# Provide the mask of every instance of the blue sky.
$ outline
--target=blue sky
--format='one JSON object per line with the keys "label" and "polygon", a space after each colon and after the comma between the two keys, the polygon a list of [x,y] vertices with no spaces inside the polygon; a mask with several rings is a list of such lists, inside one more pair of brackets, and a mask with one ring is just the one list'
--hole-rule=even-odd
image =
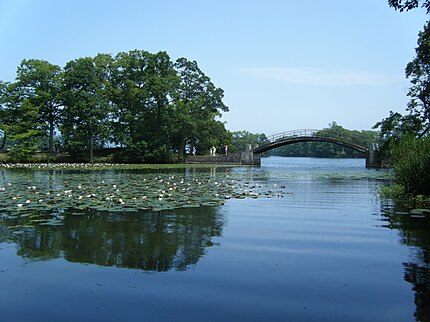
{"label": "blue sky", "polygon": [[367,130],[387,115],[390,110],[403,112],[408,100],[406,93],[410,82],[404,78],[405,65],[414,58],[417,36],[427,18],[423,9],[400,14],[389,7],[386,0],[264,0],[123,0],[119,1],[65,0],[0,0],[0,80],[13,81],[16,75],[16,68],[23,59],[43,59],[62,66],[71,59],[105,53],[114,54],[135,49],[143,49],[151,52],[166,51],[173,61],[180,57],[197,61],[203,72],[225,91],[224,101],[230,110],[221,117],[230,131],[245,130],[269,135],[299,128],[323,128],[333,121],[349,129]]}

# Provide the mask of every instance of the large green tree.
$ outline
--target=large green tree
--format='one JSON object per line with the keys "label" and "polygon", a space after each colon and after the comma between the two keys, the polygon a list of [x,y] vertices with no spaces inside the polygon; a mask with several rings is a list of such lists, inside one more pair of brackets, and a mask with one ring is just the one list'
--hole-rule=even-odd
{"label": "large green tree", "polygon": [[169,57],[165,51],[154,54],[140,50],[133,51],[119,53],[116,57],[112,73],[111,92],[111,97],[114,107],[112,123],[115,143],[125,147],[129,156],[139,161],[160,159],[168,162],[172,152],[171,135],[171,122],[175,117],[172,108],[172,100],[178,84],[178,78]]}
{"label": "large green tree", "polygon": [[209,77],[205,75],[199,67],[196,61],[190,61],[185,58],[179,58],[175,64],[175,68],[180,78],[180,82],[175,101],[175,110],[177,117],[175,120],[175,133],[177,138],[178,150],[184,153],[186,145],[191,149],[196,148],[198,152],[206,151],[212,146],[219,146],[230,143],[231,139],[231,135],[227,132],[223,123],[218,119],[224,112],[228,111],[228,107],[224,104],[223,99],[224,93],[222,89],[215,86]]}
{"label": "large green tree", "polygon": [[[381,132],[381,136],[385,141],[385,147],[388,152],[392,144],[400,139],[408,133],[418,136],[424,136],[430,129],[430,22],[427,22],[418,36],[416,51],[416,56],[412,61],[407,64],[405,71],[406,78],[410,79],[411,85],[407,94],[410,98],[407,108],[408,114],[404,115],[391,111],[389,116],[376,124],[375,128],[380,127]],[[415,0],[389,0],[389,5],[397,10],[406,11],[422,6],[430,14],[430,0],[421,1]]]}
{"label": "large green tree", "polygon": [[144,153],[147,148],[144,135],[145,129],[143,122],[146,117],[146,107],[149,100],[149,95],[145,79],[145,74],[148,63],[149,52],[140,50],[134,50],[134,51],[118,53],[115,58],[112,72],[111,93],[111,100],[114,106],[112,124],[111,122],[114,143],[126,148],[128,152],[132,154],[136,157],[139,156],[144,160]]}
{"label": "large green tree", "polygon": [[46,61],[42,60],[30,59],[32,60],[23,60],[17,71],[17,84],[22,94],[22,99],[27,100],[26,104],[30,104],[37,110],[40,123],[46,124],[48,135],[48,149],[51,154],[54,150],[54,131],[59,122],[60,108],[61,72],[61,68]]}
{"label": "large green tree", "polygon": [[424,26],[424,30],[419,33],[418,42],[418,46],[416,49],[416,57],[406,66],[406,77],[410,79],[412,84],[408,93],[408,95],[411,99],[408,105],[408,108],[411,113],[420,117],[422,121],[423,125],[427,126],[430,122],[430,22],[426,22],[428,23]]}
{"label": "large green tree", "polygon": [[25,90],[17,83],[2,83],[0,92],[1,96],[0,101],[1,106],[0,113],[0,128],[3,133],[2,149],[6,145],[6,136],[11,144],[11,153],[12,159],[17,161],[22,160],[27,160],[30,154],[36,151],[39,138],[43,135],[43,124],[39,123],[39,114],[38,107],[32,104],[28,98]]}
{"label": "large green tree", "polygon": [[61,131],[67,148],[72,151],[79,151],[86,150],[89,154],[89,161],[93,163],[94,157],[94,148],[95,144],[100,144],[108,140],[109,136],[109,127],[110,105],[108,92],[109,86],[109,78],[110,72],[109,67],[112,62],[111,55],[100,54],[93,58],[89,57],[81,58],[68,62],[65,67],[64,77],[63,100],[64,107]]}
{"label": "large green tree", "polygon": [[149,151],[149,159],[153,161],[159,160],[166,162],[170,161],[173,153],[172,138],[171,139],[172,125],[171,120],[174,120],[175,115],[172,109],[172,102],[175,91],[177,87],[177,76],[173,67],[173,63],[166,52],[159,52],[149,56],[148,63],[145,73],[144,78],[148,93],[147,110],[148,117],[144,120],[144,124],[145,128]]}

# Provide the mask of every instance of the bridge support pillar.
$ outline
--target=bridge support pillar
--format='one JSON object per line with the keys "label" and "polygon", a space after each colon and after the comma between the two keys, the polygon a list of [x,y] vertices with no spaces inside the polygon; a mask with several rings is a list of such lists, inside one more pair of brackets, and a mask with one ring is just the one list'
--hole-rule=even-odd
{"label": "bridge support pillar", "polygon": [[368,150],[366,154],[366,167],[381,167],[381,161],[379,157],[379,145],[376,143],[373,143],[369,144]]}
{"label": "bridge support pillar", "polygon": [[260,154],[254,153],[251,145],[247,144],[245,147],[245,151],[241,153],[241,158],[240,163],[244,165],[261,165],[261,159]]}

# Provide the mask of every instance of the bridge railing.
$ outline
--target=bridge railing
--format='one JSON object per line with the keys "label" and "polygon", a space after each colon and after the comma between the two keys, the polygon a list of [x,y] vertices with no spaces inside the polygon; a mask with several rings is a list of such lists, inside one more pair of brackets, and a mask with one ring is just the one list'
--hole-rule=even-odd
{"label": "bridge railing", "polygon": [[316,136],[316,135],[319,130],[313,129],[298,129],[300,130],[296,130],[284,132],[272,135],[272,136],[267,137],[268,141],[272,143],[273,142],[280,140],[297,137],[309,137]]}

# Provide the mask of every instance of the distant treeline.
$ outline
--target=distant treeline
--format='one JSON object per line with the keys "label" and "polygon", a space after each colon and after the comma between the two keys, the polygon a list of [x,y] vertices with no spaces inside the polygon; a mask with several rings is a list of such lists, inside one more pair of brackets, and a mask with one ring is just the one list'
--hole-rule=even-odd
{"label": "distant treeline", "polygon": [[8,150],[12,160],[24,160],[37,151],[55,152],[59,150],[75,155],[85,154],[88,161],[93,161],[94,150],[109,147],[116,147],[113,157],[126,162],[179,162],[186,151],[205,153],[213,146],[218,147],[231,143],[231,135],[219,119],[228,109],[223,100],[223,90],[215,86],[199,68],[196,62],[181,58],[173,62],[166,52],[150,53],[142,50],[121,52],[114,56],[107,54],[70,60],[63,68],[40,59],[23,60],[17,70],[16,82],[9,83],[0,81],[0,150]]}

